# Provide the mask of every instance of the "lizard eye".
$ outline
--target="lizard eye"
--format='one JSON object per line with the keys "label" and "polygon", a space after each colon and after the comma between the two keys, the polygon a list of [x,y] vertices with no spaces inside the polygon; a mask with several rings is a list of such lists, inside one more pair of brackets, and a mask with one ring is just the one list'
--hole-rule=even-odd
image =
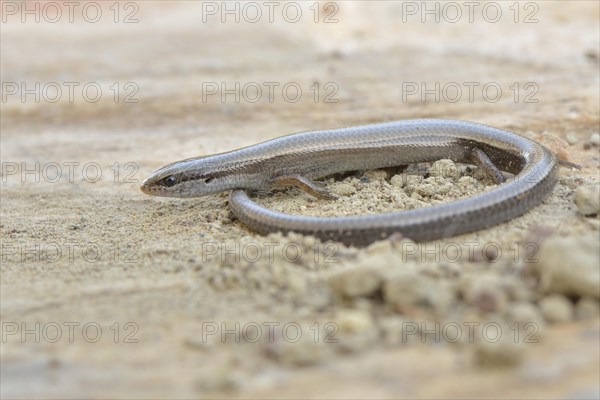
{"label": "lizard eye", "polygon": [[165,186],[170,187],[174,186],[177,182],[177,180],[175,176],[171,175],[164,179],[164,182]]}

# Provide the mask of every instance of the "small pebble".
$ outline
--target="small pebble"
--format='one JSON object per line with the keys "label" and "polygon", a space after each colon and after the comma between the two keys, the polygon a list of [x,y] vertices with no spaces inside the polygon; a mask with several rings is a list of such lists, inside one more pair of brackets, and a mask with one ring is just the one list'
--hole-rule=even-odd
{"label": "small pebble", "polygon": [[590,144],[597,147],[600,146],[600,133],[596,132],[597,133],[593,133],[588,140]]}
{"label": "small pebble", "polygon": [[575,190],[575,195],[574,200],[580,213],[586,216],[592,216],[600,213],[600,183],[590,183],[592,184],[587,184],[580,187]]}
{"label": "small pebble", "polygon": [[352,184],[342,182],[332,187],[333,194],[334,193],[341,196],[349,196],[356,193],[357,191],[356,189]]}
{"label": "small pebble", "polygon": [[358,266],[335,272],[328,278],[328,282],[333,292],[341,296],[352,298],[357,297],[369,296],[381,287],[382,281],[381,275],[377,269],[369,266]]}
{"label": "small pebble", "polygon": [[435,177],[439,177],[450,178],[456,181],[460,176],[460,172],[458,168],[453,161],[446,159],[435,161],[430,170],[430,175]]}
{"label": "small pebble", "polygon": [[524,302],[513,303],[508,309],[507,307],[506,318],[510,324],[518,324],[519,329],[527,330],[531,330],[533,325],[538,331],[544,326],[544,322],[540,313],[537,307],[530,303]]}
{"label": "small pebble", "polygon": [[361,310],[346,309],[339,312],[335,319],[341,333],[358,333],[366,331],[370,331],[374,329],[374,322],[369,312]]}
{"label": "small pebble", "polygon": [[579,296],[589,296],[596,299],[600,299],[600,242],[597,235],[591,234],[590,235],[564,238],[556,236],[548,239],[541,245],[538,255],[539,263],[530,264],[533,270],[539,277],[539,289],[544,293],[555,293]]}
{"label": "small pebble", "polygon": [[405,313],[416,307],[424,307],[433,309],[435,311],[442,313],[448,308],[452,300],[453,294],[450,289],[440,281],[434,280],[417,272],[413,269],[407,268],[403,268],[395,271],[387,276],[383,288],[384,300],[397,311]]}
{"label": "small pebble", "polygon": [[390,182],[394,187],[401,188],[405,186],[406,180],[405,175],[401,174],[396,174],[398,175],[394,175],[390,180]]}
{"label": "small pebble", "polygon": [[572,320],[574,312],[572,304],[565,296],[559,295],[551,295],[542,299],[539,304],[541,312],[545,320],[552,323],[559,322],[566,322]]}
{"label": "small pebble", "polygon": [[570,132],[566,134],[565,139],[570,145],[573,145],[577,143],[578,141],[577,135],[573,132]]}
{"label": "small pebble", "polygon": [[380,342],[380,332],[373,319],[371,312],[363,310],[353,309],[339,311],[334,319],[334,321],[339,329],[334,338],[337,342],[335,349],[343,353],[354,353],[372,348],[375,344]]}
{"label": "small pebble", "polygon": [[388,239],[375,241],[367,247],[365,248],[365,252],[369,254],[377,255],[377,254],[390,252],[393,248],[393,244],[396,242],[396,238],[390,236]]}

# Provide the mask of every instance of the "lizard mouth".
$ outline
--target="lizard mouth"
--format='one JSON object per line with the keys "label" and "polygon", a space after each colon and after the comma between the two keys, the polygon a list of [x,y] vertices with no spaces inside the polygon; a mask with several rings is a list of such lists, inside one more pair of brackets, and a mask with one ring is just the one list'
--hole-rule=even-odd
{"label": "lizard mouth", "polygon": [[151,195],[155,194],[160,191],[160,187],[159,189],[156,185],[152,185],[149,178],[142,182],[140,189],[143,193]]}

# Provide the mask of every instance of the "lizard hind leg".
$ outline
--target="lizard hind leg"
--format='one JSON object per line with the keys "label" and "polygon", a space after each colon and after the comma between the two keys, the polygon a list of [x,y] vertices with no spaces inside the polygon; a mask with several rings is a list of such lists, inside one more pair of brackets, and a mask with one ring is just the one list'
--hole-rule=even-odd
{"label": "lizard hind leg", "polygon": [[478,166],[482,168],[489,177],[497,184],[503,183],[507,180],[502,173],[491,160],[486,153],[482,150],[478,148],[474,148],[471,153],[471,157],[473,162]]}

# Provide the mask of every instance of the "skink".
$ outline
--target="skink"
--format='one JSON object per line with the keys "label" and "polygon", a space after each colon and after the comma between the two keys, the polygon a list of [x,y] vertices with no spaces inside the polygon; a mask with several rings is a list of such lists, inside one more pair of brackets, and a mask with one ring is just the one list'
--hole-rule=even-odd
{"label": "skink", "polygon": [[[427,241],[483,229],[506,221],[523,214],[540,203],[550,194],[557,182],[559,162],[552,152],[536,142],[508,131],[472,122],[435,119],[419,119],[293,134],[229,152],[179,161],[159,169],[143,182],[140,190],[151,195],[173,197],[195,197],[231,190],[229,205],[234,215],[242,222],[261,235],[279,231],[284,233],[292,231],[349,244],[362,246],[397,233],[416,241]],[[383,214],[342,217],[314,217],[291,215],[266,209],[249,198],[245,190],[268,190],[276,187],[295,186],[321,198],[336,198],[311,180],[345,171],[373,169],[415,163],[432,162],[443,158],[481,166],[499,184],[490,190],[471,197],[439,205]],[[507,181],[500,170],[513,174]]]}

